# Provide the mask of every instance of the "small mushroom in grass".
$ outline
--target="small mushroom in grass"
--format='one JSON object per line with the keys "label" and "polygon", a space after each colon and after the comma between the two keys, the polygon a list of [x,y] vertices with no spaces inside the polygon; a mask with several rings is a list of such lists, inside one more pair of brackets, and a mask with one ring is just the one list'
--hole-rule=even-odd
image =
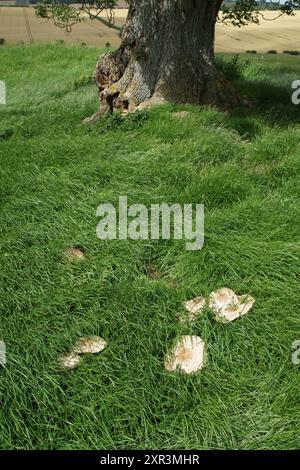
{"label": "small mushroom in grass", "polygon": [[181,337],[180,337],[175,346],[168,354],[165,363],[165,368],[169,371],[176,371],[178,368],[188,374],[196,372],[204,367],[205,361],[205,344],[202,339],[198,336],[190,336],[186,335]]}
{"label": "small mushroom in grass", "polygon": [[238,302],[238,298],[234,292],[234,291],[228,288],[222,288],[215,291],[210,294],[209,304],[210,308],[212,308],[218,310],[232,304],[237,304]]}
{"label": "small mushroom in grass", "polygon": [[83,249],[78,247],[72,247],[70,248],[66,249],[64,253],[67,258],[72,261],[81,261],[85,259],[85,254]]}
{"label": "small mushroom in grass", "polygon": [[223,288],[211,293],[209,299],[209,306],[215,313],[216,319],[220,321],[229,322],[233,321],[241,316],[246,315],[252,307],[255,301],[251,296],[237,296],[231,289],[227,288]]}
{"label": "small mushroom in grass", "polygon": [[61,369],[65,370],[69,370],[73,369],[77,367],[80,361],[80,356],[77,354],[73,352],[62,355],[59,359],[59,365]]}
{"label": "small mushroom in grass", "polygon": [[85,354],[95,354],[99,353],[103,351],[107,345],[107,342],[100,337],[96,336],[92,336],[90,337],[81,337],[77,343],[76,343],[71,352],[60,356],[59,361],[60,368],[66,370],[74,369],[79,364],[80,360],[80,355]]}
{"label": "small mushroom in grass", "polygon": [[244,315],[248,313],[253,306],[255,302],[255,299],[251,296],[246,294],[246,295],[237,296],[240,304],[241,315]]}
{"label": "small mushroom in grass", "polygon": [[194,314],[195,313],[201,312],[205,306],[205,299],[202,297],[198,297],[188,301],[187,301],[184,303],[185,307],[189,312]]}
{"label": "small mushroom in grass", "polygon": [[83,337],[79,339],[73,350],[73,353],[78,354],[96,354],[102,352],[105,348],[107,346],[107,342],[100,337],[96,336],[91,336],[93,337]]}
{"label": "small mushroom in grass", "polygon": [[196,321],[199,314],[201,314],[206,304],[206,302],[205,298],[201,297],[197,297],[193,299],[185,302],[184,301],[184,305],[185,309],[190,313],[183,315],[179,315],[179,321],[183,323]]}

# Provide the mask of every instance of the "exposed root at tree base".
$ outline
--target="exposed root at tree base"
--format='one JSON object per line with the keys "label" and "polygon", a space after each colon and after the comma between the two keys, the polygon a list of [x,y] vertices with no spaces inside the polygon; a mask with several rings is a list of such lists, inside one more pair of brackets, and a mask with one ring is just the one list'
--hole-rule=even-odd
{"label": "exposed root at tree base", "polygon": [[91,116],[84,118],[82,121],[83,124],[93,124],[97,122],[103,115],[104,114],[99,111],[97,112]]}
{"label": "exposed root at tree base", "polygon": [[[92,124],[96,122],[104,115],[112,113],[116,110],[120,110],[123,115],[168,102],[178,104],[195,104],[215,107],[224,111],[228,111],[234,107],[242,105],[242,101],[224,75],[218,71],[213,62],[208,62],[204,64],[190,64],[185,66],[184,62],[177,65],[171,73],[166,74],[166,64],[163,68],[158,60],[153,69],[141,64],[132,49],[132,45],[124,43],[117,51],[104,54],[100,57],[93,77],[96,82],[99,94],[100,108],[95,114],[83,120],[84,124]],[[186,70],[189,66],[191,70]]]}

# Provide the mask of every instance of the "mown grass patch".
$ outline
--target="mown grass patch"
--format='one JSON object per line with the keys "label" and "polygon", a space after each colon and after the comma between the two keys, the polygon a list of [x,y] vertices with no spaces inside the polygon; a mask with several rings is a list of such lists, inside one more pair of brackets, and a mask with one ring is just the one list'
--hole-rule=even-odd
{"label": "mown grass patch", "polygon": [[[291,344],[299,335],[299,170],[300,142],[299,109],[290,103],[290,85],[299,71],[297,58],[284,57],[252,58],[234,83],[253,105],[236,110],[231,115],[193,106],[162,106],[137,116],[107,118],[93,127],[81,126],[81,119],[93,113],[98,105],[95,87],[84,78],[92,74],[99,51],[89,48],[33,45],[1,48],[1,79],[7,83],[7,105],[0,108],[0,131],[13,130],[9,138],[0,140],[1,168],[1,228],[0,339],[6,340],[7,366],[0,369],[0,447],[6,449],[149,449],[153,448],[192,449],[289,449],[298,447],[299,400],[299,369],[291,362]],[[183,241],[101,241],[96,238],[96,207],[107,200],[117,206],[119,195],[128,195],[129,203],[206,203],[205,247],[199,252],[187,252]],[[180,324],[176,319],[184,301],[196,295],[205,295],[223,285],[256,298],[255,306],[249,315],[229,325],[217,324],[207,312],[193,327]],[[199,334],[208,346],[208,363],[204,370],[193,376],[171,374],[163,368],[165,353],[179,334]],[[57,369],[57,357],[81,336],[99,335],[109,342],[102,355],[89,357],[74,371],[63,373]],[[69,263],[62,254],[72,246],[83,247],[86,259],[83,263]],[[174,117],[174,112],[189,111],[183,119]]]}

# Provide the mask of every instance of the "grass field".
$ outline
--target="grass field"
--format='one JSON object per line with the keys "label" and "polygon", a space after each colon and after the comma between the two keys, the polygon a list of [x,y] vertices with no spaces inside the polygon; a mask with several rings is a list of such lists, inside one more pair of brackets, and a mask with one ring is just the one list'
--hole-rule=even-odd
{"label": "grass field", "polygon": [[[300,60],[288,57],[242,57],[234,67],[230,57],[218,58],[220,65],[252,106],[235,110],[232,115],[201,107],[168,105],[122,119],[116,116],[105,119],[93,127],[81,126],[81,119],[93,113],[98,106],[95,86],[88,81],[99,53],[99,49],[53,45],[1,47],[1,79],[7,83],[7,104],[0,107],[1,209],[0,337],[7,345],[7,365],[0,368],[0,448],[8,449],[291,449],[299,447],[299,368],[291,362],[291,343],[300,338],[299,307],[299,224],[300,117],[299,108],[291,104],[291,81],[300,77]],[[205,247],[199,252],[186,252],[184,241],[118,241],[102,242],[96,238],[96,207],[105,200],[117,205],[119,195],[128,195],[130,204],[136,202],[148,204],[157,202],[204,203],[206,212]],[[176,318],[185,300],[224,286],[230,287],[238,293],[250,293],[257,301],[248,316],[227,325],[216,323],[207,311],[193,326],[181,325]],[[204,370],[192,376],[167,372],[163,365],[165,353],[179,334],[199,334],[208,346],[208,361]],[[86,358],[75,371],[61,372],[56,365],[58,356],[72,346],[79,336],[97,334],[108,340],[108,347],[100,355]],[[85,248],[86,261],[72,264],[61,255],[65,249],[76,244]],[[189,112],[183,119],[174,114],[181,109]]]}
{"label": "grass field", "polygon": [[[46,22],[36,17],[33,8],[0,7],[0,37],[4,37],[9,43],[15,43],[19,41],[30,42],[46,42],[62,40],[69,44],[78,44],[84,43],[97,47],[104,47],[108,42],[115,48],[120,42],[118,31],[110,28],[98,21],[87,20],[73,27],[72,33],[68,33],[55,27],[51,22]],[[260,52],[266,52],[272,49],[282,52],[286,50],[300,50],[300,13],[298,10],[294,17],[283,17],[275,21],[262,21],[260,25],[252,25],[242,28],[236,28],[218,24],[216,32],[216,52],[229,53],[233,52],[242,53],[249,49],[254,49]],[[120,26],[124,23],[127,13],[125,9],[117,9],[115,13],[116,25]],[[266,12],[266,17],[270,19],[276,17],[279,12]],[[105,12],[102,18],[106,18]]]}

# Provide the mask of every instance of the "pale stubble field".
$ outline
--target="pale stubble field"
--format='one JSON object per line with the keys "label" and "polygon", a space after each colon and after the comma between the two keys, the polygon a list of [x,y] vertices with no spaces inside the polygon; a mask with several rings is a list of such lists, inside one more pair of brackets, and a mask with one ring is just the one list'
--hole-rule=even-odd
{"label": "pale stubble field", "polygon": [[[118,30],[109,27],[97,20],[92,21],[88,19],[73,27],[72,33],[68,33],[54,26],[52,22],[39,19],[35,16],[34,8],[10,7],[0,7],[0,34],[8,43],[25,42],[50,42],[62,40],[69,44],[79,44],[84,43],[91,46],[105,47],[108,42],[112,47],[117,47],[120,41]],[[275,21],[264,21],[258,26],[253,24],[243,28],[236,28],[219,24],[217,25],[216,42],[216,52],[231,52],[242,53],[250,49],[264,53],[272,49],[276,49],[279,53],[285,50],[300,50],[300,12],[296,12],[295,17],[282,17]],[[117,9],[115,13],[116,25],[121,26],[125,20],[127,11],[123,9]],[[277,12],[270,12],[266,14],[269,19],[276,17]],[[107,15],[103,14],[104,20]]]}

